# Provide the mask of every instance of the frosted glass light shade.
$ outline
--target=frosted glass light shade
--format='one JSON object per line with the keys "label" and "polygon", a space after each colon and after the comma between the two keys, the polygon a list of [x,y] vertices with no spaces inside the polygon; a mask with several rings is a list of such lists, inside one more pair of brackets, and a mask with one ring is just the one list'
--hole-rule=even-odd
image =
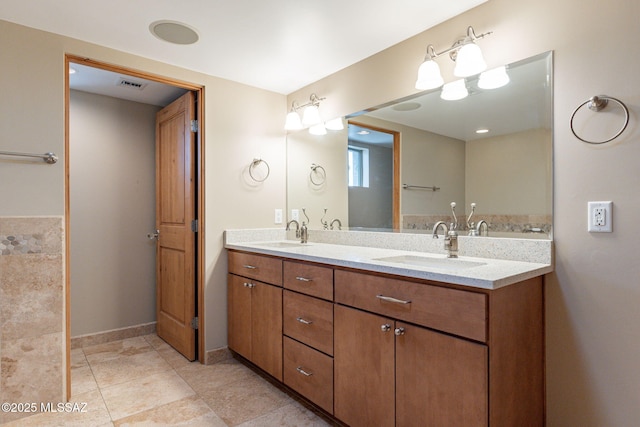
{"label": "frosted glass light shade", "polygon": [[459,100],[464,98],[468,96],[468,91],[464,79],[459,80],[445,84],[442,89],[441,95],[441,99],[446,100]]}
{"label": "frosted glass light shade", "polygon": [[327,131],[324,125],[325,124],[319,123],[321,124],[314,125],[310,127],[309,128],[309,133],[313,135],[326,135]]}
{"label": "frosted glass light shade", "polygon": [[442,86],[444,82],[441,73],[439,66],[434,60],[429,59],[423,62],[419,67],[417,80],[415,85],[416,89],[421,90],[427,90],[436,88]]}
{"label": "frosted glass light shade", "polygon": [[493,89],[501,87],[509,83],[510,79],[506,71],[506,66],[501,66],[481,73],[478,83],[478,87],[485,89]]}
{"label": "frosted glass light shade", "polygon": [[485,63],[480,47],[472,42],[462,46],[457,53],[456,60],[456,65],[454,69],[454,75],[460,77],[468,77],[479,73],[485,70],[487,66],[486,61]]}
{"label": "frosted glass light shade", "polygon": [[314,105],[310,105],[305,108],[303,115],[302,122],[304,126],[311,126],[316,125],[322,122],[319,112],[318,106]]}
{"label": "frosted glass light shade", "polygon": [[292,111],[287,114],[286,119],[285,126],[285,130],[299,130],[303,128],[302,123],[300,117],[298,113],[294,111]]}
{"label": "frosted glass light shade", "polygon": [[344,126],[343,121],[341,117],[337,117],[326,122],[325,125],[326,129],[335,131],[344,129]]}

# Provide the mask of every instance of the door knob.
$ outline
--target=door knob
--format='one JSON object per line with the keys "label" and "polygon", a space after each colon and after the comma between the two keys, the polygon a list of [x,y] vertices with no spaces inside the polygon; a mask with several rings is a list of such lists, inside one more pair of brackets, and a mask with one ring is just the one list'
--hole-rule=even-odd
{"label": "door knob", "polygon": [[158,240],[160,232],[161,231],[157,229],[154,233],[149,233],[147,234],[147,238],[151,240]]}

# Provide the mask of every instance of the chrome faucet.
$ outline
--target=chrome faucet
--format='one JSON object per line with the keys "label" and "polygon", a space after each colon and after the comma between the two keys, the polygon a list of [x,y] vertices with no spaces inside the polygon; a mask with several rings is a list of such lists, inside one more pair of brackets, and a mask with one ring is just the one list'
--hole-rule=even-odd
{"label": "chrome faucet", "polygon": [[341,221],[337,218],[336,218],[332,220],[330,224],[330,229],[333,230],[334,228],[334,223],[336,222],[338,223],[337,228],[338,226],[338,230],[341,230],[341,225],[342,227]]}
{"label": "chrome faucet", "polygon": [[294,223],[296,226],[296,231],[295,229],[296,234],[296,238],[300,238],[300,224],[295,219],[290,221],[289,221],[286,226],[286,231],[289,231],[290,229],[291,224]]}
{"label": "chrome faucet", "polygon": [[476,203],[471,203],[471,212],[467,220],[468,229],[469,229],[468,236],[478,236],[482,235],[481,232],[484,225],[484,232],[485,230],[484,236],[488,236],[488,224],[485,220],[481,220],[476,224],[470,220],[474,214],[476,206]]}
{"label": "chrome faucet", "polygon": [[300,229],[300,235],[301,243],[304,243],[303,244],[308,242],[308,232],[307,223],[310,222],[309,217],[307,216],[305,208],[302,208],[303,213],[307,221],[302,221],[302,225]]}
{"label": "chrome faucet", "polygon": [[447,258],[458,258],[458,235],[457,231],[458,223],[457,218],[455,214],[455,209],[456,203],[452,201],[451,205],[454,221],[450,224],[450,228],[448,229],[444,221],[440,221],[435,224],[433,229],[433,233],[432,237],[436,239],[438,238],[437,230],[442,226],[444,229],[444,233],[445,237],[444,242],[444,247],[447,252]]}

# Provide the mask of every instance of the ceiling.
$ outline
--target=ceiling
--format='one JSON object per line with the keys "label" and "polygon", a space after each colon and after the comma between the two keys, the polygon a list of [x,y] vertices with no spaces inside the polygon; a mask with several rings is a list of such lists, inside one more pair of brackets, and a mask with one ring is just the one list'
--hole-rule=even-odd
{"label": "ceiling", "polygon": [[[319,1],[297,0],[108,0],[98,1],[76,0],[2,0],[0,19],[78,39],[189,69],[283,94],[288,94],[368,57],[488,0],[327,0]],[[160,20],[178,21],[194,28],[199,36],[199,41],[191,45],[179,45],[160,40],[150,33],[149,24]],[[416,63],[420,60],[423,52],[416,52]]]}

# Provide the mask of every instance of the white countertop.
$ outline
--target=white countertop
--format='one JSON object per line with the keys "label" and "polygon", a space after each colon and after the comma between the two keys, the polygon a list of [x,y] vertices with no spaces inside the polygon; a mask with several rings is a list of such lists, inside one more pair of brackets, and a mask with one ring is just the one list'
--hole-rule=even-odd
{"label": "white countertop", "polygon": [[[439,254],[391,249],[310,242],[303,245],[296,241],[257,241],[253,242],[227,242],[224,247],[231,249],[337,266],[352,268],[448,283],[485,289],[496,289],[528,279],[552,272],[554,268],[551,264],[462,256],[454,260],[447,260],[445,255]],[[405,259],[421,261],[425,258],[433,259],[435,266],[426,266],[380,260],[389,257],[404,257]],[[469,263],[479,263],[474,265]]]}

